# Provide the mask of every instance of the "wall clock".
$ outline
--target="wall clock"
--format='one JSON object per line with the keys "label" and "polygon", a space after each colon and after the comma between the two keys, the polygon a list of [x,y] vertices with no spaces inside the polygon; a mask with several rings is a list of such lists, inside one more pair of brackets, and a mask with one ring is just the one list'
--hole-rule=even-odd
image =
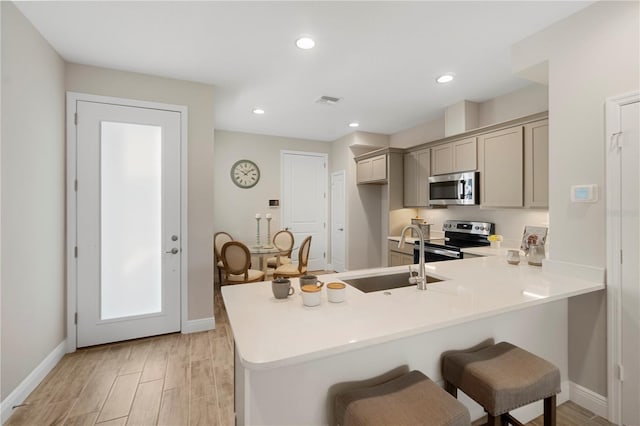
{"label": "wall clock", "polygon": [[236,161],[230,171],[231,178],[235,185],[244,189],[250,188],[256,185],[260,178],[260,171],[257,165],[252,161],[245,159]]}

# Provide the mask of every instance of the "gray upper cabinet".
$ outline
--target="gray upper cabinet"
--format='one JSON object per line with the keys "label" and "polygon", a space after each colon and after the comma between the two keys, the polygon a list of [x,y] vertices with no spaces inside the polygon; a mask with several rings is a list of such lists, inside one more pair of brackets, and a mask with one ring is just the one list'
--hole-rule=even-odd
{"label": "gray upper cabinet", "polygon": [[477,166],[477,137],[467,138],[432,147],[431,158],[431,175],[436,175],[466,171],[476,170]]}
{"label": "gray upper cabinet", "polygon": [[382,154],[374,157],[363,159],[357,161],[357,182],[358,184],[375,182],[386,183],[387,179],[387,154]]}
{"label": "gray upper cabinet", "polygon": [[432,164],[431,171],[432,175],[437,175],[442,174],[451,173],[453,169],[453,152],[452,145],[449,143],[445,144],[432,147]]}
{"label": "gray upper cabinet", "polygon": [[528,124],[524,126],[524,203],[525,207],[534,208],[547,208],[549,191],[548,180],[548,161],[549,157],[548,134],[548,119]]}
{"label": "gray upper cabinet", "polygon": [[404,154],[404,207],[428,207],[429,197],[429,192],[428,178],[430,175],[430,150],[429,148]]}
{"label": "gray upper cabinet", "polygon": [[476,170],[477,166],[477,137],[472,137],[461,140],[452,142],[453,148],[453,160],[454,168],[453,172],[459,172]]}
{"label": "gray upper cabinet", "polygon": [[515,127],[480,135],[478,145],[478,169],[480,173],[480,189],[481,205],[489,207],[523,207],[523,126]]}
{"label": "gray upper cabinet", "polygon": [[478,169],[480,173],[480,189],[481,205],[489,207],[509,207],[548,208],[548,120],[544,119],[478,136]]}

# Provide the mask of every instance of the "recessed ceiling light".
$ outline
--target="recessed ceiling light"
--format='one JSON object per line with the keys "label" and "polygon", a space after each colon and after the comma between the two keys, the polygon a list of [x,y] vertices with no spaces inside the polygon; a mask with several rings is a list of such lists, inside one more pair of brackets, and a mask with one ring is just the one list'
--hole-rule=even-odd
{"label": "recessed ceiling light", "polygon": [[357,122],[350,122],[348,126],[352,128],[356,128],[359,127],[359,123]]}
{"label": "recessed ceiling light", "polygon": [[450,73],[446,74],[444,74],[435,79],[439,83],[446,83],[450,82],[454,79],[454,75]]}
{"label": "recessed ceiling light", "polygon": [[254,108],[252,111],[252,113],[257,115],[261,115],[265,114],[265,111],[263,109],[259,108]]}
{"label": "recessed ceiling light", "polygon": [[301,37],[296,40],[296,46],[301,49],[305,50],[312,49],[315,45],[315,41],[309,37],[305,36]]}

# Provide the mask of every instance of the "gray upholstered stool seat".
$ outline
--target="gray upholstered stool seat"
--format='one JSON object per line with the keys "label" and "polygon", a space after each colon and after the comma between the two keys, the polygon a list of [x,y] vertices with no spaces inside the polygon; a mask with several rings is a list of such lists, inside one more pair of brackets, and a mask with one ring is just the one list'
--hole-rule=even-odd
{"label": "gray upholstered stool seat", "polygon": [[467,351],[449,351],[442,356],[442,374],[445,381],[445,387],[454,397],[458,388],[485,408],[489,415],[489,424],[499,424],[501,414],[513,424],[520,424],[508,415],[509,411],[536,401],[544,399],[545,425],[555,424],[555,395],[560,392],[560,373],[557,367],[545,360],[506,341],[480,349],[474,349]]}
{"label": "gray upholstered stool seat", "polygon": [[470,426],[470,416],[467,408],[419,371],[412,371],[397,378],[372,387],[364,387],[343,392],[336,395],[335,402],[335,413],[337,423],[342,426],[410,425],[455,426]]}

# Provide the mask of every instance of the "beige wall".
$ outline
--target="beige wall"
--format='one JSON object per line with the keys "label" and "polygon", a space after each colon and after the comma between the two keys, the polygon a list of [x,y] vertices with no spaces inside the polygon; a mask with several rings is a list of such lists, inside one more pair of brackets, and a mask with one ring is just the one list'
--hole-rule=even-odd
{"label": "beige wall", "polygon": [[214,171],[214,137],[213,86],[197,83],[75,64],[66,64],[66,90],[77,92],[173,104],[184,105],[188,107],[188,257],[188,319],[192,320],[213,317],[213,245],[212,241],[214,209],[213,191]]}
{"label": "beige wall", "polygon": [[[519,90],[478,103],[478,128],[506,121],[520,117],[548,110],[548,93],[547,86],[534,83]],[[437,140],[445,137],[445,119],[443,110],[442,116],[411,128],[400,131],[390,136],[390,146],[398,148],[408,148],[428,142]]]}
{"label": "beige wall", "polygon": [[[331,172],[345,170],[345,197],[347,214],[345,239],[346,249],[345,253],[347,270],[353,270],[381,266],[383,261],[381,243],[384,233],[382,210],[384,185],[356,185],[356,166],[353,153],[350,146],[357,145],[387,146],[389,142],[387,135],[378,135],[365,132],[354,132],[337,140],[332,143],[331,160]],[[385,223],[387,219],[385,215],[384,219]]]}
{"label": "beige wall", "polygon": [[64,62],[16,8],[11,2],[1,2],[2,16],[2,144],[1,151],[2,243],[1,384],[1,396],[4,400],[32,370],[65,339],[65,198],[64,194],[65,158],[65,133]]}
{"label": "beige wall", "polygon": [[445,137],[444,128],[445,130],[444,112],[443,108],[442,116],[436,119],[428,121],[411,128],[400,131],[391,135],[390,138],[390,146],[397,148],[409,148],[423,143],[440,139]]}
{"label": "beige wall", "polygon": [[[606,266],[605,221],[605,169],[604,102],[607,97],[640,89],[640,59],[640,4],[636,2],[598,2],[584,10],[522,41],[511,49],[515,72],[524,72],[548,60],[550,156],[549,179],[551,187],[549,217],[553,232],[553,243],[550,250],[551,260],[602,268]],[[569,379],[602,395],[606,395],[606,330],[605,297],[604,293],[573,299],[569,303],[570,326]],[[570,186],[576,184],[597,184],[602,191],[598,203],[578,205],[570,203]]]}
{"label": "beige wall", "polygon": [[486,101],[479,104],[478,109],[478,126],[482,127],[506,121],[520,117],[548,110],[548,86],[540,84],[532,84],[521,89]]}
{"label": "beige wall", "polygon": [[[217,130],[215,134],[216,140],[214,164],[215,174],[214,198],[215,202],[213,214],[215,231],[229,232],[235,239],[252,242],[256,240],[256,228],[255,213],[271,213],[273,217],[271,224],[272,234],[281,229],[281,208],[269,208],[268,203],[269,199],[281,199],[280,163],[282,150],[330,154],[331,144],[327,142]],[[261,177],[257,185],[248,189],[241,189],[231,181],[230,170],[233,164],[240,159],[248,159],[256,163],[260,169]],[[266,220],[261,221],[262,238],[266,237]],[[327,240],[327,249],[331,246]]]}

